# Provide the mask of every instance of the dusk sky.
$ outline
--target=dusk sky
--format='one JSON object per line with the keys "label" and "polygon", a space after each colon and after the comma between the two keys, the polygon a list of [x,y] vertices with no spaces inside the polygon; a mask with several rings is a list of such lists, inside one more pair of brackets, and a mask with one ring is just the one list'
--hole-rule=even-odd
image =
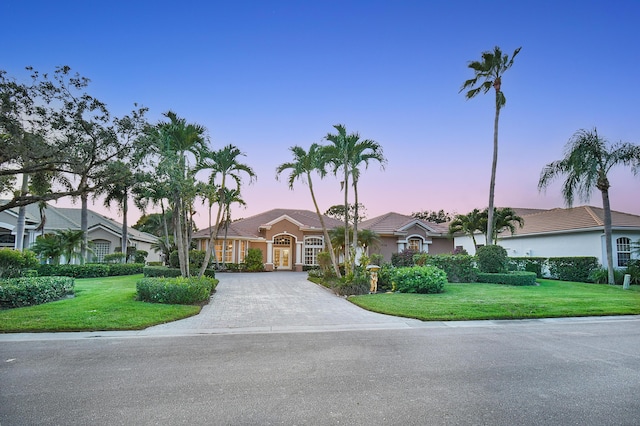
{"label": "dusk sky", "polygon": [[[359,195],[369,218],[391,211],[407,214],[425,209],[462,213],[487,206],[493,137],[494,92],[467,101],[459,91],[463,82],[474,75],[466,65],[497,45],[510,55],[522,45],[513,67],[504,75],[502,89],[508,101],[500,116],[499,155],[496,189],[496,206],[539,208],[563,207],[559,181],[540,194],[536,186],[543,166],[562,157],[565,144],[577,130],[597,128],[599,134],[612,142],[640,143],[639,75],[640,65],[640,1],[617,1],[332,1],[64,1],[3,0],[0,4],[2,51],[0,69],[27,83],[26,65],[47,73],[64,64],[92,81],[87,91],[107,104],[114,115],[126,115],[136,102],[149,108],[149,120],[157,123],[170,108],[180,116],[207,127],[212,149],[234,144],[247,154],[242,160],[254,168],[259,180],[241,189],[248,208],[234,208],[233,218],[246,217],[276,207],[314,210],[307,187],[300,181],[291,192],[284,177],[276,182],[275,167],[291,159],[289,146],[320,143],[335,123],[381,144],[388,162],[384,171],[374,162],[360,178]],[[628,168],[620,167],[611,172],[611,209],[640,215],[640,176],[634,176]],[[314,181],[321,210],[343,202],[339,179],[331,176]],[[200,228],[207,224],[206,208],[198,206]],[[589,204],[601,207],[600,193],[594,193]],[[129,220],[135,222],[141,213],[133,211]],[[115,208],[107,215],[119,219]],[[104,212],[99,202],[91,209]]]}

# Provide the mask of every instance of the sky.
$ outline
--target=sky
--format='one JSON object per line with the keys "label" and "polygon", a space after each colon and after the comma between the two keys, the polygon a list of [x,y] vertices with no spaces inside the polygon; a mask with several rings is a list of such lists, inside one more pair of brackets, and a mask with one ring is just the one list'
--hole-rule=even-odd
{"label": "sky", "polygon": [[[381,144],[388,162],[383,171],[375,162],[360,176],[359,197],[369,219],[391,211],[406,214],[427,209],[463,214],[488,205],[493,138],[494,96],[492,92],[467,101],[460,88],[474,74],[467,64],[498,45],[508,55],[523,47],[501,83],[507,102],[500,115],[499,148],[495,201],[497,207],[564,208],[560,179],[541,194],[537,186],[543,166],[564,156],[564,145],[578,129],[595,129],[610,142],[640,143],[637,72],[640,68],[640,2],[635,0],[495,1],[376,0],[198,1],[45,1],[3,0],[0,4],[2,51],[0,69],[26,83],[25,65],[47,73],[64,64],[92,81],[87,91],[107,104],[114,116],[128,114],[136,103],[149,108],[148,120],[158,122],[169,109],[188,121],[205,126],[213,150],[232,143],[247,155],[241,159],[255,170],[258,181],[241,189],[247,208],[233,207],[233,218],[247,217],[274,208],[314,209],[306,184],[298,181],[290,191],[286,174],[276,181],[275,167],[292,159],[289,147],[321,142],[337,123]],[[628,168],[620,167],[611,172],[611,209],[640,215],[640,176],[634,176]],[[344,202],[338,177],[314,178],[320,210]],[[198,206],[198,226],[207,226],[207,208]],[[100,202],[89,207],[118,219],[118,211],[105,212]],[[600,193],[594,193],[588,205],[602,206]],[[132,209],[128,222],[135,223],[141,213]],[[59,200],[57,206],[70,206],[70,200]]]}

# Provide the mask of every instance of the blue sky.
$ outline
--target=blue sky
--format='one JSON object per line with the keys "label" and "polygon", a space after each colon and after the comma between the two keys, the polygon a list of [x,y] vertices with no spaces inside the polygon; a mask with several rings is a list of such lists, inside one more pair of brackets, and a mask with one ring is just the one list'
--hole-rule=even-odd
{"label": "blue sky", "polygon": [[[114,115],[126,114],[136,102],[150,108],[149,118],[156,122],[170,108],[191,122],[207,126],[213,149],[232,143],[248,154],[243,160],[257,171],[258,181],[242,190],[248,208],[234,210],[234,217],[245,217],[275,207],[313,209],[308,192],[302,182],[290,192],[285,180],[275,181],[275,167],[291,158],[288,148],[295,144],[305,147],[322,139],[338,122],[383,146],[389,164],[384,171],[374,164],[361,177],[360,198],[370,217],[390,211],[405,213],[428,209],[462,213],[488,205],[494,109],[492,93],[467,101],[459,90],[463,81],[473,76],[466,64],[497,45],[507,54],[522,45],[514,65],[504,77],[502,89],[508,101],[500,117],[500,144],[495,203],[500,206],[543,208],[563,207],[559,182],[540,195],[536,187],[542,166],[563,156],[563,146],[576,130],[594,128],[610,141],[640,143],[637,73],[640,68],[639,32],[640,1],[347,1],[63,1],[53,2],[5,0],[0,4],[0,38],[5,42],[0,67],[15,77],[25,79],[24,67],[30,65],[41,71],[53,71],[56,65],[66,65],[92,80],[89,92],[108,104]],[[610,176],[612,209],[640,214],[640,176],[633,176],[628,169],[618,168]],[[338,178],[330,177],[315,181],[321,210],[342,202]],[[589,203],[600,207],[601,197],[596,192]],[[207,224],[204,207],[197,222]]]}

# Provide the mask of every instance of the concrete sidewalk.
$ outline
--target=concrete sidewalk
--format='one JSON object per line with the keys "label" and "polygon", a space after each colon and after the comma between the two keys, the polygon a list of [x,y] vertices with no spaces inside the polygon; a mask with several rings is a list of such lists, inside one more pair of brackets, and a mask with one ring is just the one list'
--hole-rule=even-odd
{"label": "concrete sidewalk", "polygon": [[362,309],[337,296],[328,290],[307,280],[307,272],[271,272],[269,273],[219,273],[217,277],[220,282],[209,304],[196,316],[181,320],[148,328],[145,334],[165,334],[173,332],[184,334],[243,332],[291,332],[296,331],[406,328],[422,325],[422,321],[373,313]]}

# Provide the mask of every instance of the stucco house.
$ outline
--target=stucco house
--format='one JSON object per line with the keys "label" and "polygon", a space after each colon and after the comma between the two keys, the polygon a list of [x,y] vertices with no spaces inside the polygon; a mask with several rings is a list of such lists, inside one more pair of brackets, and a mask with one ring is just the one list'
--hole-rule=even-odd
{"label": "stucco house", "polygon": [[[52,233],[58,230],[80,230],[81,209],[75,208],[60,208],[49,204],[45,210],[46,220],[44,230],[36,230],[41,221],[38,205],[33,204],[26,207],[26,221],[23,247],[30,248],[35,242],[38,235]],[[92,243],[93,261],[102,261],[105,255],[113,253],[121,247],[122,236],[121,234],[122,224],[89,209],[88,214],[88,240]],[[0,247],[15,248],[16,244],[16,232],[18,213],[18,208],[0,211]],[[158,239],[153,235],[128,228],[128,245],[148,252],[147,261],[160,261],[159,253],[152,249],[151,245]]]}
{"label": "stucco house", "polygon": [[[292,270],[301,271],[306,266],[317,265],[317,254],[326,247],[320,222],[316,213],[309,210],[275,209],[251,217],[232,222],[227,232],[225,258],[226,263],[239,263],[243,262],[249,248],[259,248],[263,254],[263,261],[267,270]],[[450,253],[453,249],[453,240],[446,237],[447,226],[434,224],[396,213],[389,213],[360,223],[358,229],[369,229],[380,235],[381,242],[379,246],[370,248],[370,253],[378,253],[383,255],[386,261],[390,261],[391,254],[409,248],[432,253]],[[209,242],[209,228],[194,233],[193,238],[197,243],[198,249],[205,250]],[[219,233],[215,248],[217,258],[222,260],[222,247],[224,243],[224,228]],[[333,218],[324,216],[325,225],[330,229],[343,226],[342,222]]]}
{"label": "stucco house", "polygon": [[[514,209],[524,220],[524,228],[517,228],[515,235],[505,232],[499,235],[498,244],[504,247],[510,257],[545,257],[590,256],[596,257],[602,264],[606,264],[606,253],[604,231],[604,209],[592,206],[582,206],[571,208],[559,208],[548,210]],[[616,211],[612,211],[612,242],[615,267],[624,267],[629,259],[638,257],[633,251],[631,243],[640,240],[640,216]],[[470,254],[476,254],[471,237],[459,235],[454,237],[454,244],[463,248]],[[479,246],[485,243],[484,235],[477,234],[476,241]]]}
{"label": "stucco house", "polygon": [[370,248],[369,254],[381,254],[386,262],[390,262],[393,253],[399,253],[406,249],[435,254],[448,254],[453,253],[454,245],[453,239],[448,237],[448,224],[440,224],[424,221],[407,215],[392,212],[360,222],[358,228],[372,231],[378,234],[380,238],[380,245]]}

